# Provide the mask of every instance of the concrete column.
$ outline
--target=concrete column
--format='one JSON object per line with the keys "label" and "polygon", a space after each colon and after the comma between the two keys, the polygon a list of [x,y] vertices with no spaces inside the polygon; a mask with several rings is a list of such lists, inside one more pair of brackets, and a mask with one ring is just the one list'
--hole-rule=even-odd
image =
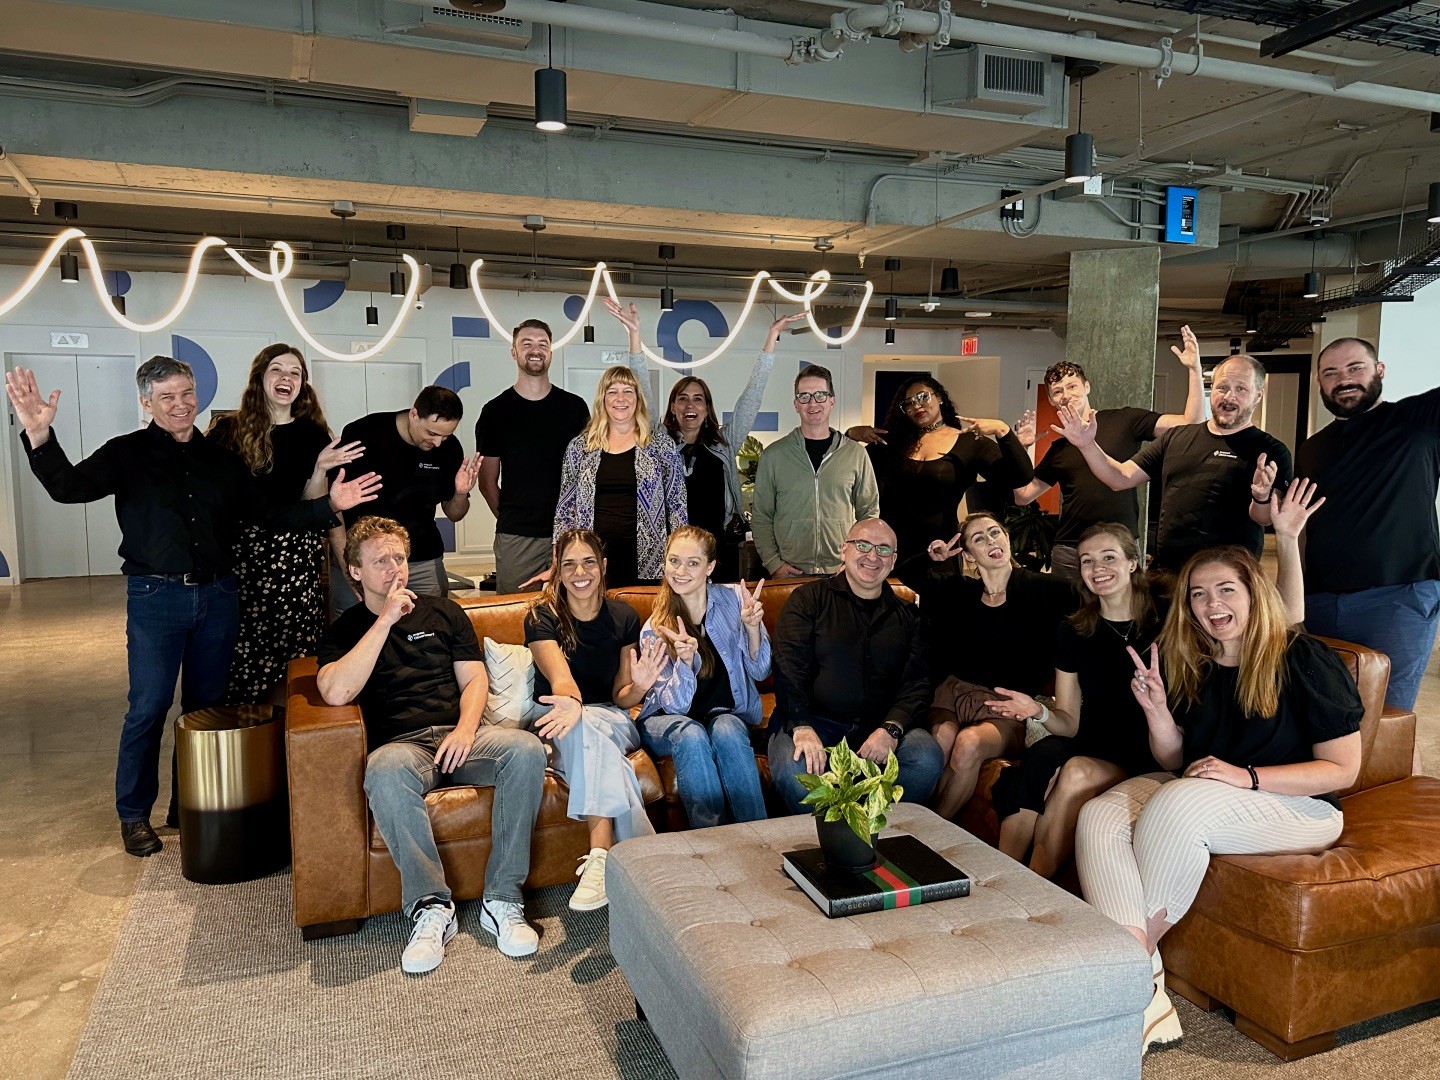
{"label": "concrete column", "polygon": [[[1081,365],[1091,384],[1090,404],[1097,409],[1131,406],[1152,408],[1155,380],[1160,250],[1158,245],[1139,248],[1081,251],[1071,254],[1066,349],[1066,360]],[[1140,492],[1140,522],[1147,520],[1148,491],[1143,487]],[[1146,538],[1140,537],[1143,553]]]}

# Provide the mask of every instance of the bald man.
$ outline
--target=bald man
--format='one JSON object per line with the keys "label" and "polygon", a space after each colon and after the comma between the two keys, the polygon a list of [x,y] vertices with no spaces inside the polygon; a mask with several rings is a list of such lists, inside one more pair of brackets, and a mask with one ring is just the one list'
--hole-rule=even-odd
{"label": "bald man", "polygon": [[807,811],[800,803],[807,793],[795,777],[801,772],[820,773],[827,767],[826,748],[844,740],[860,755],[883,765],[891,751],[896,752],[904,801],[922,802],[930,796],[944,766],[941,750],[922,722],[931,699],[917,608],[897,596],[885,580],[896,564],[895,531],[877,517],[856,522],[841,547],[842,571],[794,590],[780,616],[772,640],[777,702],[770,726],[769,759],[773,782],[793,814]]}
{"label": "bald man", "polygon": [[1293,477],[1290,453],[1282,442],[1254,425],[1253,416],[1264,395],[1265,368],[1251,357],[1236,354],[1214,368],[1210,396],[1211,418],[1203,423],[1176,425],[1124,462],[1117,461],[1096,444],[1096,413],[1067,405],[1059,410],[1060,424],[1052,428],[1079,450],[1097,478],[1115,491],[1129,490],[1153,479],[1159,479],[1160,518],[1151,567],[1176,572],[1191,555],[1207,548],[1236,543],[1259,557],[1263,549],[1263,528],[1271,523],[1270,510],[1273,491],[1284,492]]}

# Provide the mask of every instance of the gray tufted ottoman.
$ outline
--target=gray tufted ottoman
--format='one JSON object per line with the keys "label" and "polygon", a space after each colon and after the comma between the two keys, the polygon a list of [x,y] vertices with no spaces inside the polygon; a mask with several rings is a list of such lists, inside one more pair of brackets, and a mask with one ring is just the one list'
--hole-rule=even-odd
{"label": "gray tufted ottoman", "polygon": [[614,847],[607,868],[612,953],[680,1077],[760,1080],[846,1077],[1139,1080],[1141,1017],[1152,991],[1148,957],[1128,933],[1068,893],[1037,876],[924,808],[907,804],[894,809],[887,832],[912,833],[967,872],[972,880],[971,897],[830,921],[782,872],[780,852],[816,844],[813,820],[802,816],[630,839]]}

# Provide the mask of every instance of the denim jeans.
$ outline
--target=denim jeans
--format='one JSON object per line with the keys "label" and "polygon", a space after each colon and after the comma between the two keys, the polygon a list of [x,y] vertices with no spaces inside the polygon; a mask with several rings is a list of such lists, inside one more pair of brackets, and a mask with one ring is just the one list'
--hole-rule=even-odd
{"label": "denim jeans", "polygon": [[517,729],[482,726],[477,733],[468,758],[451,774],[441,774],[434,762],[436,751],[452,727],[439,726],[419,729],[368,753],[364,786],[372,815],[401,876],[403,911],[411,916],[418,901],[432,898],[448,904],[452,900],[426,807],[425,794],[441,786],[494,787],[490,826],[491,849],[487,863],[484,888],[484,898],[522,903],[521,886],[529,871],[531,837],[541,800],[546,766],[545,750],[535,734]]}
{"label": "denim jeans", "polygon": [[[929,798],[943,770],[944,756],[937,742],[927,730],[913,728],[907,731],[896,751],[899,767],[898,783],[903,787],[902,801],[922,803]],[[795,777],[806,770],[803,760],[794,760],[794,744],[789,733],[778,731],[769,738],[768,759],[773,783],[792,813],[804,813],[809,809],[800,803],[807,793]],[[834,742],[821,733],[822,741]]]}
{"label": "denim jeans", "polygon": [[1312,593],[1305,596],[1306,612],[1305,629],[1310,633],[1350,641],[1387,654],[1392,665],[1386,695],[1386,704],[1407,710],[1413,709],[1420,684],[1434,646],[1440,614],[1440,581],[1428,581],[1376,588],[1350,593]]}
{"label": "denim jeans", "polygon": [[702,722],[685,715],[654,715],[641,721],[643,745],[654,757],[671,757],[675,766],[677,790],[692,829],[720,825],[724,819],[727,800],[731,811],[730,820],[740,822],[765,819],[766,813],[755,757],[744,720],[724,712]]}
{"label": "denim jeans", "polygon": [[[235,646],[238,624],[238,583],[232,575],[204,585],[187,585],[160,577],[135,575],[127,578],[127,653],[129,676],[129,704],[120,739],[116,776],[116,810],[121,821],[148,820],[158,794],[159,754],[166,716],[173,702],[177,678],[180,682],[183,713],[215,705],[221,701]],[[175,797],[172,774],[172,804]]]}

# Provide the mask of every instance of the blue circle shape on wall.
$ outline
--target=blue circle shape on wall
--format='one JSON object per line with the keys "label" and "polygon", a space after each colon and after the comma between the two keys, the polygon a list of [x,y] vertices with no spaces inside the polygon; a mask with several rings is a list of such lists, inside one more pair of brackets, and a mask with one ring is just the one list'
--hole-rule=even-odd
{"label": "blue circle shape on wall", "polygon": [[218,390],[218,373],[213,360],[205,349],[193,340],[178,334],[171,337],[171,353],[174,358],[187,364],[192,368],[195,378],[197,401],[197,412],[203,412],[209,408]]}

